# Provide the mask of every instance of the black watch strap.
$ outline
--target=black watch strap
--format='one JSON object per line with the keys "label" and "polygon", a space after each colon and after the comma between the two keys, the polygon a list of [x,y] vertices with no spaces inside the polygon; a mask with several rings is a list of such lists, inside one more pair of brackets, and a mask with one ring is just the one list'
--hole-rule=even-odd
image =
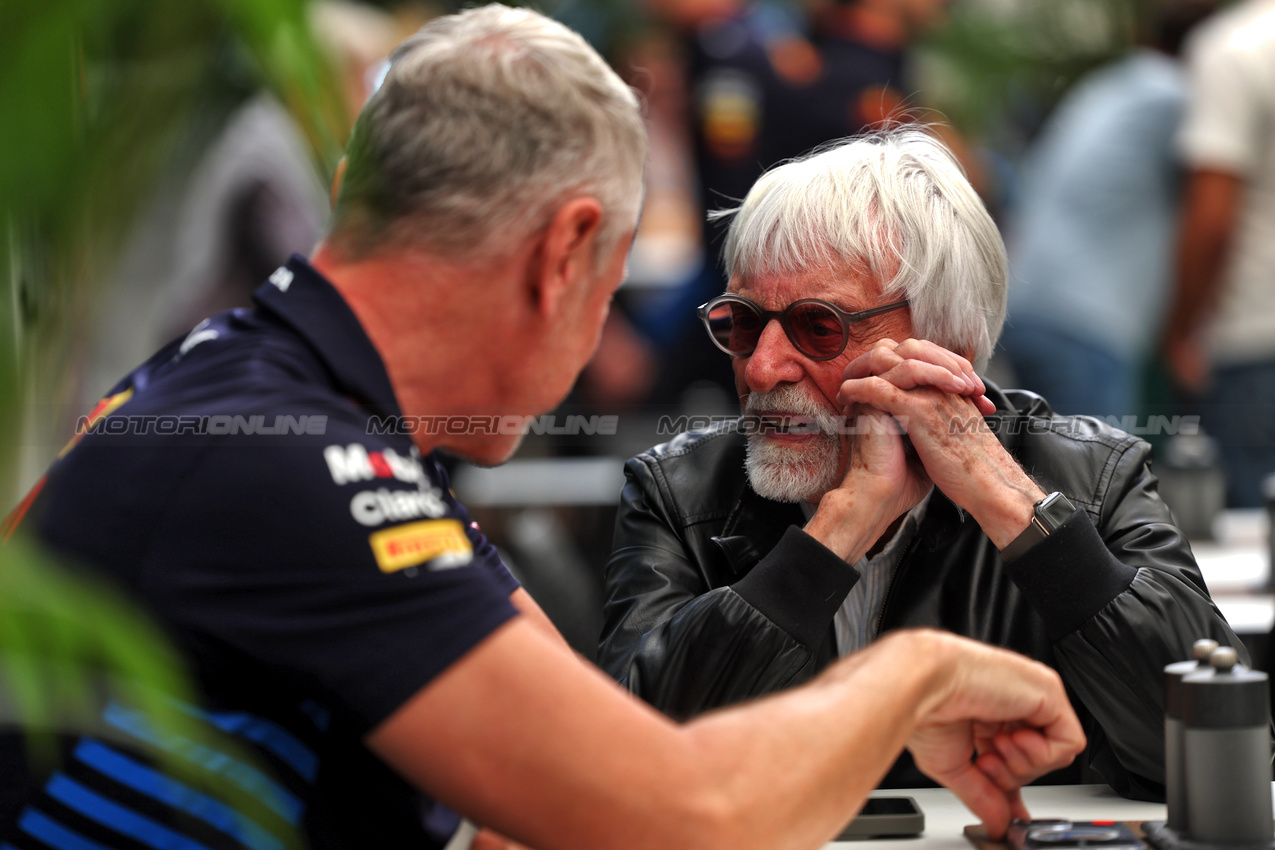
{"label": "black watch strap", "polygon": [[1035,504],[1031,521],[1025,530],[1000,552],[1003,563],[1012,561],[1046,538],[1074,513],[1076,507],[1060,492],[1056,491],[1049,494]]}

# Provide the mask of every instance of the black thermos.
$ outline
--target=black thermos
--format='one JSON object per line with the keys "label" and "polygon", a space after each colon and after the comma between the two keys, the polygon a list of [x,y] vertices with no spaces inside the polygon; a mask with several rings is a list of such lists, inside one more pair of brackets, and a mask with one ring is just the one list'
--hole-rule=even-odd
{"label": "black thermos", "polygon": [[1180,682],[1180,703],[1187,812],[1186,833],[1193,842],[1208,844],[1269,844],[1273,838],[1272,819],[1269,686],[1267,674],[1239,665],[1235,649],[1221,646],[1210,655],[1211,670],[1188,673]]}

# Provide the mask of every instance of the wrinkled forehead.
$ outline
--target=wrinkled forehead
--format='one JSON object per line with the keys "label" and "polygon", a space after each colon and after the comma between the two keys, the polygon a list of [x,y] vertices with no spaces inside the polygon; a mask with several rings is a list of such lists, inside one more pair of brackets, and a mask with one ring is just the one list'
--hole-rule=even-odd
{"label": "wrinkled forehead", "polygon": [[750,275],[737,272],[728,283],[727,292],[745,297],[767,310],[778,310],[799,299],[819,298],[851,312],[878,305],[882,297],[882,287],[867,272],[845,267],[819,266],[796,272],[764,272]]}

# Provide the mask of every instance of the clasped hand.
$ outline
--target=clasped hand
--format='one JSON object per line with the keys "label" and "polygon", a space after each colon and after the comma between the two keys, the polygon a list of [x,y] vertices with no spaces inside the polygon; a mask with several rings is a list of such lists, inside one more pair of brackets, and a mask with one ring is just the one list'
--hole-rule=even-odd
{"label": "clasped hand", "polygon": [[[858,423],[843,488],[871,492],[874,498],[900,514],[916,504],[932,483],[957,505],[969,511],[996,545],[1003,548],[1025,527],[1031,506],[1044,495],[1003,447],[982,419],[997,409],[985,394],[986,388],[967,359],[927,340],[881,340],[846,366],[838,400]],[[909,459],[904,434],[915,453],[915,460]]]}

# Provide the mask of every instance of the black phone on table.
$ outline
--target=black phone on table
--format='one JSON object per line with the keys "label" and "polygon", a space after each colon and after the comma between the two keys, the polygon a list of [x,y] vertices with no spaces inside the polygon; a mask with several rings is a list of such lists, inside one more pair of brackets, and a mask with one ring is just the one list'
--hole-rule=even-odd
{"label": "black phone on table", "polygon": [[859,838],[918,835],[924,831],[924,814],[914,799],[910,797],[870,797],[860,812],[841,833],[836,840],[849,840]]}

